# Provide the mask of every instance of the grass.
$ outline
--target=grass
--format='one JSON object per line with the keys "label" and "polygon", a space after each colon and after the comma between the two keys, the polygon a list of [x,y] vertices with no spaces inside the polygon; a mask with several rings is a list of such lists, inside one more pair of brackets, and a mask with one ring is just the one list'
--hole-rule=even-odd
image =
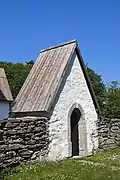
{"label": "grass", "polygon": [[[4,177],[4,180],[120,180],[120,153],[120,149],[115,149],[117,150],[106,151],[87,158],[85,161],[78,159],[70,159],[62,161],[56,162],[46,162],[42,163],[30,164],[19,166],[16,173],[9,174]],[[91,163],[85,163],[87,162],[93,162]]]}
{"label": "grass", "polygon": [[106,164],[106,165],[118,167],[120,168],[120,150],[118,147],[117,149],[111,150],[104,150],[103,152],[95,154],[95,155],[88,158],[86,159],[89,160],[96,163],[97,162]]}

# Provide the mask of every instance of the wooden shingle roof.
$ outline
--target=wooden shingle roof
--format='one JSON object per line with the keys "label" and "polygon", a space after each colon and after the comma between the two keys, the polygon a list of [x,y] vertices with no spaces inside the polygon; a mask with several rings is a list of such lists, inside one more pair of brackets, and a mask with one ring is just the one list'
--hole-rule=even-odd
{"label": "wooden shingle roof", "polygon": [[[72,56],[75,51],[78,53],[80,60],[82,63],[83,68],[85,68],[84,64],[81,58],[80,52],[76,41],[74,40],[57,46],[46,49],[42,51],[41,52],[37,60],[29,74],[25,82],[13,104],[13,112],[35,112],[46,111],[48,112],[50,108],[52,100],[53,100],[59,88],[64,76],[64,73],[66,69],[68,63]],[[88,77],[89,76],[85,75],[86,78],[88,83],[91,90],[92,96],[96,105],[97,106],[98,106],[92,87],[89,82]],[[84,73],[86,74],[86,72],[84,69]]]}
{"label": "wooden shingle roof", "polygon": [[0,68],[0,100],[5,101],[13,101],[12,93],[11,92],[8,82],[5,72],[3,68]]}

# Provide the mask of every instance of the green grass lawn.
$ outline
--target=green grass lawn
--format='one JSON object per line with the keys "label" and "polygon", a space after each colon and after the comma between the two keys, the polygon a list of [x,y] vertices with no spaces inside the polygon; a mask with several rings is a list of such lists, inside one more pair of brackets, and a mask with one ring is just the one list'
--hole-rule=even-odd
{"label": "green grass lawn", "polygon": [[117,150],[106,151],[87,158],[84,160],[76,159],[70,159],[58,162],[51,163],[49,162],[44,163],[28,164],[23,166],[23,165],[18,168],[16,173],[14,173],[10,174],[5,177],[4,176],[4,180],[120,180],[120,149],[115,149]]}
{"label": "green grass lawn", "polygon": [[86,159],[91,161],[94,162],[105,163],[106,165],[118,167],[120,168],[120,149],[118,148],[119,149],[111,150],[104,150],[104,152],[95,154],[95,155],[88,158]]}

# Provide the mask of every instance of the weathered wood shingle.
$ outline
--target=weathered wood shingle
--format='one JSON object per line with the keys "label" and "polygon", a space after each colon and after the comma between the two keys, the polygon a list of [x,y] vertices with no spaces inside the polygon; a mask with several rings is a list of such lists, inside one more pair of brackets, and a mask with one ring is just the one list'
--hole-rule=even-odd
{"label": "weathered wood shingle", "polygon": [[98,105],[93,90],[86,72],[83,60],[81,55],[76,41],[74,40],[57,46],[46,49],[42,51],[41,52],[37,60],[29,74],[18,95],[14,102],[12,110],[17,113],[32,112],[38,112],[45,111],[49,112],[50,107],[53,100],[59,88],[63,78],[64,74],[64,73],[71,58],[75,51],[79,57],[80,63],[82,68],[92,97],[96,107],[98,107]]}
{"label": "weathered wood shingle", "polygon": [[7,101],[13,101],[12,92],[11,94],[10,88],[8,83],[7,78],[5,74],[5,72],[3,68],[0,68],[0,100],[4,101],[2,100]]}
{"label": "weathered wood shingle", "polygon": [[52,48],[41,51],[40,55],[37,60],[29,74],[25,82],[16,99],[15,100],[13,108],[13,112],[21,112],[42,111],[47,111],[50,105],[50,103],[55,93],[59,87],[59,83],[63,73],[65,69],[69,58],[70,58],[74,51],[76,46],[76,43],[77,42],[73,41],[68,43],[63,45],[63,44],[56,47],[52,47]]}

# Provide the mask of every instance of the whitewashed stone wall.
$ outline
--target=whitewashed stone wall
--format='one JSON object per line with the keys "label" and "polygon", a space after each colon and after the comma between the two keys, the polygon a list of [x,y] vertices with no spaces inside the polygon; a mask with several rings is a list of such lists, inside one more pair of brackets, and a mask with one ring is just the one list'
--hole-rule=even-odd
{"label": "whitewashed stone wall", "polygon": [[79,151],[80,156],[88,155],[92,153],[93,149],[97,149],[98,145],[98,139],[96,127],[97,118],[97,114],[88,88],[81,68],[79,62],[78,58],[76,54],[74,54],[74,55],[70,61],[65,78],[61,86],[61,91],[57,96],[58,99],[56,100],[54,110],[51,117],[50,121],[49,134],[50,138],[49,153],[49,159],[52,160],[58,159],[62,159],[66,157],[70,157],[72,152],[70,138],[70,118],[72,111],[75,107],[79,108],[82,114],[82,116],[79,122],[79,140],[80,148],[79,146],[80,153]]}

